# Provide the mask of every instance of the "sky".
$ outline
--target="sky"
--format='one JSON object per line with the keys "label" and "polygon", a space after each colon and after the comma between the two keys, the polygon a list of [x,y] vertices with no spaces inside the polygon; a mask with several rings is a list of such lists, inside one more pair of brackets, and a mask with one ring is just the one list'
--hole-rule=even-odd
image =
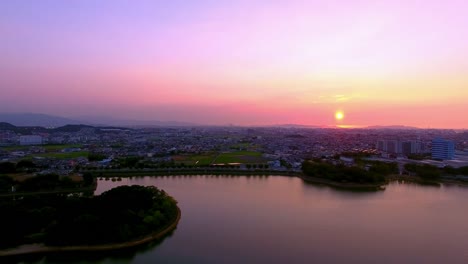
{"label": "sky", "polygon": [[[245,125],[295,124],[326,126],[406,125],[427,128],[468,128],[468,2],[464,0],[396,0],[386,1],[364,0],[307,0],[198,0],[147,1],[143,0],[71,0],[67,1],[3,0],[0,5],[0,112],[31,112],[73,117],[99,116],[125,119],[175,121],[220,125],[230,124]],[[345,115],[341,121],[334,117],[339,110]]]}

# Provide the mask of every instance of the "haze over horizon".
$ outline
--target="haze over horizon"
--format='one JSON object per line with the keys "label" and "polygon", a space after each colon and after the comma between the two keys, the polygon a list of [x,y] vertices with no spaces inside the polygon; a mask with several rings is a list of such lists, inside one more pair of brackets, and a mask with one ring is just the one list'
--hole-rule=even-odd
{"label": "haze over horizon", "polygon": [[121,119],[173,121],[223,125],[231,123],[241,125],[296,124],[327,126],[353,126],[398,125],[438,128],[468,128],[468,51],[468,2],[460,0],[444,1],[298,1],[244,0],[234,1],[214,0],[192,1],[45,1],[0,1],[0,34],[5,41],[0,42],[0,112],[34,112],[68,117],[91,116],[104,116]]}

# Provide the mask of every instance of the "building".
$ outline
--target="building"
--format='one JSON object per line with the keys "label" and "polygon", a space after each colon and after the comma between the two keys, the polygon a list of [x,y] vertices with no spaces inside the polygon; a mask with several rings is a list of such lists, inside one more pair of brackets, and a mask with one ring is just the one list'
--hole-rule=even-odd
{"label": "building", "polygon": [[396,140],[381,140],[377,142],[377,149],[383,152],[393,154],[401,153],[401,150],[399,142]]}
{"label": "building", "polygon": [[398,142],[399,141],[393,140],[388,140],[387,143],[387,152],[390,153],[394,154],[399,153]]}
{"label": "building", "polygon": [[413,154],[417,154],[422,153],[422,145],[420,141],[416,141],[412,140],[414,141],[405,141],[401,142],[401,150],[403,154],[408,155]]}
{"label": "building", "polygon": [[25,136],[20,136],[19,142],[20,140],[20,145],[39,145],[43,144],[43,139],[41,136],[37,135],[23,135]]}
{"label": "building", "polygon": [[437,138],[432,141],[432,159],[445,160],[449,160],[454,158],[455,152],[455,145],[453,141],[446,140],[441,138]]}
{"label": "building", "polygon": [[413,154],[417,154],[422,152],[422,145],[421,141],[413,140],[408,141],[390,140],[379,140],[377,143],[377,149],[383,152],[391,154],[402,154],[402,153],[406,155]]}

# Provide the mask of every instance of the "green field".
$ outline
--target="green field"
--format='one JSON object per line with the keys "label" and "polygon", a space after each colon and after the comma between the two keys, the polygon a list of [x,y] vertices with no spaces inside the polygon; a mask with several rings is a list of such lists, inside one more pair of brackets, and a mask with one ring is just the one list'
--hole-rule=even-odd
{"label": "green field", "polygon": [[214,163],[218,164],[223,163],[264,163],[266,160],[262,157],[262,153],[253,151],[235,151],[237,152],[222,153],[217,157]]}
{"label": "green field", "polygon": [[186,165],[207,165],[211,164],[211,163],[216,156],[216,153],[205,153],[207,154],[191,155],[181,155],[173,156],[172,159],[177,163],[183,163]]}

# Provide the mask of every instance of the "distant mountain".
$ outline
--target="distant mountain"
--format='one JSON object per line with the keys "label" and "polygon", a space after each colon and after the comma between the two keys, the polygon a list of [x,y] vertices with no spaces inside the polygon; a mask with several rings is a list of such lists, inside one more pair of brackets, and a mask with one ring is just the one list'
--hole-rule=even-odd
{"label": "distant mountain", "polygon": [[0,113],[0,122],[4,122],[9,123],[16,126],[31,126],[54,127],[58,127],[63,126],[69,124],[79,124],[83,122],[63,117],[48,115],[44,114],[26,113]]}
{"label": "distant mountain", "polygon": [[82,123],[97,125],[115,126],[138,127],[158,127],[191,126],[199,126],[199,124],[187,122],[171,121],[144,120],[120,119],[110,117],[88,116],[83,117],[77,117],[73,119],[81,120]]}
{"label": "distant mountain", "polygon": [[12,131],[16,133],[25,135],[28,134],[39,133],[62,132],[70,133],[77,132],[83,129],[92,129],[96,132],[101,132],[105,131],[107,132],[111,130],[130,130],[132,129],[120,127],[102,126],[79,125],[67,125],[55,128],[47,128],[39,126],[16,126],[9,123],[4,122],[0,122],[0,131]]}
{"label": "distant mountain", "polygon": [[12,131],[16,133],[23,134],[30,134],[34,132],[38,133],[39,132],[46,132],[48,131],[46,128],[38,126],[16,126],[9,123],[4,122],[0,122],[0,131]]}
{"label": "distant mountain", "polygon": [[68,133],[73,132],[77,132],[84,128],[95,128],[92,126],[87,125],[83,125],[79,124],[81,125],[67,125],[59,127],[52,129],[55,132],[66,132]]}
{"label": "distant mountain", "polygon": [[73,132],[77,132],[83,129],[93,129],[97,132],[103,131],[105,130],[109,131],[110,130],[131,130],[131,129],[124,127],[104,126],[97,126],[85,125],[81,124],[79,125],[67,125],[60,127],[52,129],[50,129],[54,132],[64,132],[68,133]]}
{"label": "distant mountain", "polygon": [[366,128],[373,129],[388,129],[403,130],[407,130],[420,129],[420,128],[408,126],[397,125],[393,125],[391,126],[369,126]]}
{"label": "distant mountain", "polygon": [[0,122],[0,130],[12,130],[16,129],[16,126],[13,125],[9,123],[4,122]]}
{"label": "distant mountain", "polygon": [[37,126],[52,128],[61,127],[67,125],[83,125],[106,126],[129,127],[161,127],[184,126],[199,126],[195,123],[172,121],[146,121],[138,120],[118,119],[107,117],[89,117],[69,118],[45,114],[27,113],[0,113],[0,122],[9,123],[16,126],[26,127]]}
{"label": "distant mountain", "polygon": [[321,128],[321,126],[309,125],[291,124],[278,124],[274,125],[268,125],[264,127],[270,127],[287,128]]}

